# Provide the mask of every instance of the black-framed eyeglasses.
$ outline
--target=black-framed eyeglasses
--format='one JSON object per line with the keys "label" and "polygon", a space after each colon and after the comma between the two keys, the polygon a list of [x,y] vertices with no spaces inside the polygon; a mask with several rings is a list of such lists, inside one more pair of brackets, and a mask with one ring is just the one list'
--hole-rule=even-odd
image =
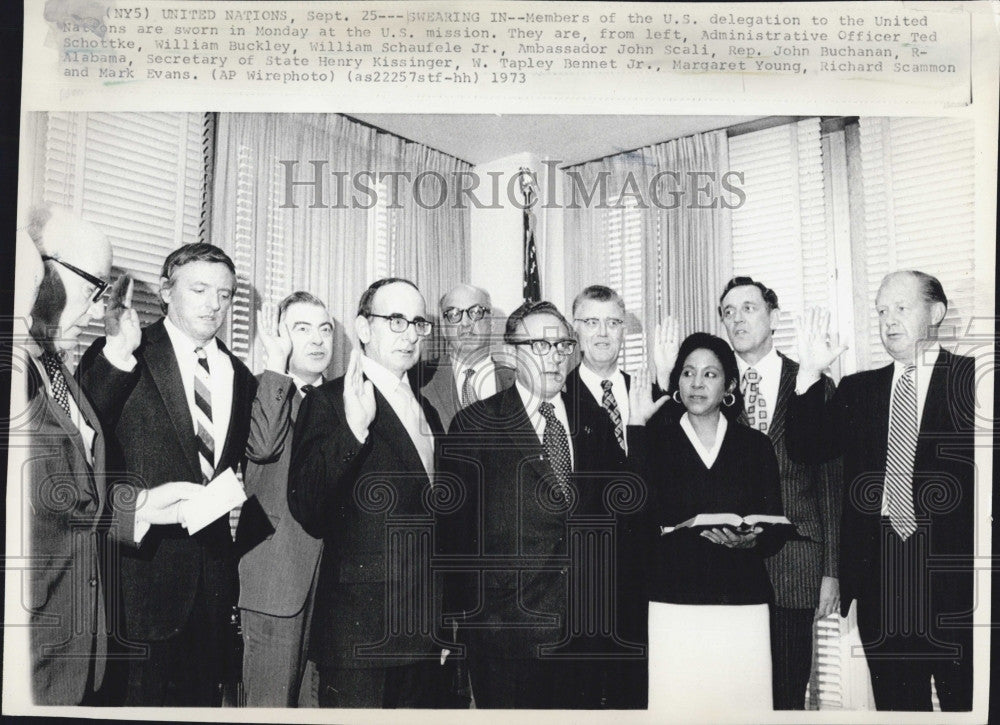
{"label": "black-framed eyeglasses", "polygon": [[566,356],[572,354],[576,348],[577,341],[573,339],[562,339],[554,341],[543,339],[529,339],[525,340],[518,340],[511,343],[516,346],[530,345],[533,352],[540,356],[546,355],[554,347],[558,354]]}
{"label": "black-framed eyeglasses", "polygon": [[40,258],[44,261],[52,261],[60,265],[76,274],[96,287],[90,299],[91,303],[96,303],[102,296],[109,286],[108,282],[100,278],[55,257],[43,254]]}
{"label": "black-framed eyeglasses", "polygon": [[443,318],[449,323],[453,324],[457,324],[461,322],[463,314],[467,315],[470,322],[476,322],[482,320],[486,314],[491,312],[490,308],[477,304],[463,310],[463,309],[455,307],[449,307],[444,309],[442,313]]}
{"label": "black-framed eyeglasses", "polygon": [[[574,321],[582,323],[588,331],[596,331],[602,322],[601,318],[591,317],[589,318],[574,318]],[[625,325],[625,321],[619,318],[612,318],[610,317],[603,320],[609,330],[616,331],[620,329]]]}
{"label": "black-framed eyeglasses", "polygon": [[395,333],[402,333],[406,331],[410,325],[413,325],[417,334],[422,337],[430,336],[433,327],[433,323],[421,317],[410,320],[400,314],[384,315],[373,313],[369,313],[368,318],[374,317],[387,320],[391,331]]}

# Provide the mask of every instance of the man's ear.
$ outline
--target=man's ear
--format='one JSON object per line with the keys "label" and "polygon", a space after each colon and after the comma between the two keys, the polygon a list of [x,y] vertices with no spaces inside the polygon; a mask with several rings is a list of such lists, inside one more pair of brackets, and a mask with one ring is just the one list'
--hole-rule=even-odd
{"label": "man's ear", "polygon": [[160,297],[164,304],[169,305],[170,301],[172,284],[169,278],[165,277],[160,277],[160,289],[159,291]]}
{"label": "man's ear", "polygon": [[362,345],[367,345],[371,338],[371,331],[369,319],[360,315],[355,318],[354,325],[355,332]]}
{"label": "man's ear", "polygon": [[770,320],[770,325],[772,332],[777,329],[780,322],[780,308],[772,308],[769,314]]}
{"label": "man's ear", "polygon": [[947,311],[945,304],[939,301],[936,301],[931,304],[931,322],[932,326],[937,327],[942,322]]}

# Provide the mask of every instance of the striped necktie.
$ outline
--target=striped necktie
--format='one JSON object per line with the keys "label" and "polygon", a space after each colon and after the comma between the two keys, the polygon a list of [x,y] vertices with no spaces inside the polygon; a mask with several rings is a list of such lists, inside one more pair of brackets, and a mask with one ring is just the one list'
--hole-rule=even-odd
{"label": "striped necktie", "polygon": [[759,391],[760,375],[753,367],[746,369],[743,380],[743,390],[746,401],[746,412],[750,426],[766,433],[768,426],[766,401]]}
{"label": "striped necktie", "polygon": [[462,383],[461,394],[461,407],[464,408],[476,402],[477,398],[472,385],[472,377],[476,371],[472,368],[467,368],[464,372],[464,379]]}
{"label": "striped necktie", "polygon": [[626,450],[623,425],[621,416],[616,399],[612,391],[613,382],[609,380],[601,380],[601,386],[603,390],[602,405],[607,411],[612,421],[617,442],[623,451]]}
{"label": "striped necktie", "polygon": [[904,541],[916,531],[912,486],[914,461],[918,437],[917,414],[917,401],[913,378],[916,366],[909,365],[897,381],[890,408],[885,487],[884,495],[888,496],[888,508],[890,521],[894,529]]}
{"label": "striped necktie", "polygon": [[58,405],[64,410],[67,415],[72,418],[68,397],[68,387],[62,369],[62,362],[61,358],[57,353],[51,352],[44,352],[41,356],[41,361],[51,384],[52,396]]}
{"label": "striped necktie", "polygon": [[545,420],[545,427],[543,433],[543,447],[555,475],[556,483],[556,488],[563,500],[569,503],[572,493],[569,487],[569,477],[572,470],[568,439],[565,428],[555,415],[553,403],[548,402],[542,402],[539,407],[539,411]]}
{"label": "striped necktie", "polygon": [[207,354],[204,348],[200,346],[194,349],[197,357],[197,364],[195,368],[194,389],[195,396],[197,443],[203,483],[207,483],[212,480],[215,468],[215,444],[213,434],[213,427],[211,397],[211,377]]}

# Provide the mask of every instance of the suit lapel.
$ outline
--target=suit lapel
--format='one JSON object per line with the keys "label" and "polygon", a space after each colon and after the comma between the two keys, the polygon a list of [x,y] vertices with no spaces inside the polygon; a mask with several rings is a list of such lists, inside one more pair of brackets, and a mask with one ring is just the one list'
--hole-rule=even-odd
{"label": "suit lapel", "polygon": [[539,442],[537,433],[529,418],[515,385],[503,391],[500,408],[500,418],[505,432],[515,449],[520,451],[531,467],[539,477],[551,476],[554,472],[549,463],[545,458],[543,445]]}
{"label": "suit lapel", "polygon": [[186,457],[190,470],[199,472],[198,479],[201,477],[193,421],[187,402],[187,396],[174,349],[167,334],[162,320],[149,327],[149,344],[143,352],[143,360],[159,393]]}
{"label": "suit lapel", "polygon": [[949,374],[952,362],[950,353],[942,348],[934,364],[925,399],[919,427],[919,432],[923,433],[925,431],[938,432],[951,429],[944,427],[949,420],[949,414],[947,408],[947,402],[950,398],[949,393]]}
{"label": "suit lapel", "polygon": [[894,364],[890,364],[876,371],[876,380],[871,401],[874,430],[872,434],[876,436],[877,452],[880,459],[880,470],[884,472],[887,448],[891,393]]}
{"label": "suit lapel", "polygon": [[[92,466],[92,470],[96,472],[103,472],[105,465],[105,448],[103,432],[97,415],[73,376],[69,374],[64,365],[63,370],[69,392],[86,422],[94,430]],[[96,494],[99,506],[103,507],[105,492],[104,482],[98,482],[95,476],[95,484]],[[82,434],[73,426],[76,434],[72,437],[85,460],[87,460]]]}
{"label": "suit lapel", "polygon": [[[249,410],[248,393],[250,389],[250,373],[245,367],[226,347],[220,340],[216,340],[219,349],[229,357],[233,370],[233,391],[230,415],[226,438],[221,454],[218,458],[219,463],[214,473],[218,474],[222,466],[222,462],[230,460],[233,454],[231,449],[234,438],[234,428],[243,423],[239,419],[240,411]],[[234,459],[239,460],[243,455],[239,455]],[[298,397],[297,389],[293,394]]]}
{"label": "suit lapel", "polygon": [[781,369],[777,394],[770,426],[769,435],[773,442],[778,440],[784,435],[786,409],[790,398],[794,394],[796,374],[794,363],[779,353],[781,360]]}
{"label": "suit lapel", "polygon": [[407,472],[414,471],[426,472],[419,454],[409,435],[407,430],[391,405],[378,388],[373,386],[376,403],[376,416],[372,426],[372,433],[384,441],[389,450],[395,451],[401,460]]}

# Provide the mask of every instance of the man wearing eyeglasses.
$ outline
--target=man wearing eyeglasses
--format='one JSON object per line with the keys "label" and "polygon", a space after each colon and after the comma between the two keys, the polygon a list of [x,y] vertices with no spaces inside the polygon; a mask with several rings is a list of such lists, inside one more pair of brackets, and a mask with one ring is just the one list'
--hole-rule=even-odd
{"label": "man wearing eyeglasses", "polygon": [[446,430],[458,410],[513,385],[515,376],[513,369],[497,364],[491,356],[492,331],[491,300],[485,289],[462,283],[449,290],[440,300],[441,328],[447,347],[447,354],[434,363],[416,366],[413,370],[416,385],[438,413]]}
{"label": "man wearing eyeglasses", "polygon": [[[207,243],[190,243],[173,250],[163,262],[159,294],[164,317],[121,343],[122,331],[97,340],[80,361],[81,380],[107,431],[113,436],[117,472],[143,490],[144,497],[178,481],[201,486],[244,462],[253,399],[257,384],[247,367],[216,337],[227,316],[236,287],[235,265],[222,249]],[[127,544],[115,561],[122,598],[123,641],[145,648],[129,659],[125,704],[131,706],[220,706],[220,684],[230,680],[237,665],[232,659],[230,616],[238,598],[237,568],[228,516],[224,515],[191,535],[180,521],[121,520],[117,509],[112,527]],[[112,501],[129,501],[112,490]]]}
{"label": "man wearing eyeglasses", "polygon": [[[79,335],[93,319],[100,319],[105,313],[102,297],[111,270],[112,250],[106,236],[94,225],[60,207],[39,207],[32,211],[26,231],[37,250],[19,246],[18,276],[32,269],[30,252],[34,251],[36,290],[32,290],[30,339],[23,343],[31,363],[21,375],[15,370],[14,382],[26,385],[26,395],[16,390],[14,398],[28,403],[26,411],[11,409],[22,425],[11,427],[11,448],[23,446],[18,437],[26,436],[29,454],[23,470],[24,484],[10,483],[25,494],[24,511],[26,553],[39,564],[30,574],[28,623],[32,693],[35,705],[87,705],[102,704],[95,694],[104,679],[107,648],[104,593],[97,542],[107,531],[104,513],[112,497],[107,489],[106,442],[98,414],[66,365],[64,357],[76,348]],[[141,501],[143,513],[150,521],[172,516],[178,501],[194,493],[189,485],[175,482]],[[121,319],[122,334],[117,342],[138,336],[138,321],[132,312]]]}
{"label": "man wearing eyeglasses", "polygon": [[462,502],[451,515],[442,516],[440,534],[446,537],[449,553],[480,563],[465,575],[451,580],[446,595],[446,612],[459,614],[460,639],[468,648],[470,678],[477,708],[595,708],[600,706],[600,666],[592,659],[574,657],[558,646],[566,641],[584,604],[577,602],[571,611],[568,588],[582,577],[570,555],[570,524],[593,511],[604,491],[599,479],[615,458],[610,446],[616,446],[609,424],[573,427],[578,414],[574,401],[562,393],[576,341],[564,316],[549,302],[524,303],[508,318],[504,338],[516,360],[516,385],[458,412],[442,447],[441,465],[449,475],[464,483]]}
{"label": "man wearing eyeglasses", "polygon": [[324,540],[310,642],[311,656],[319,670],[319,706],[324,707],[436,707],[442,689],[441,644],[432,634],[439,611],[429,587],[429,564],[422,554],[406,549],[406,541],[389,544],[389,528],[402,517],[425,517],[429,514],[426,502],[435,473],[435,438],[442,431],[435,409],[413,393],[407,372],[417,363],[423,342],[433,329],[426,317],[424,298],[412,281],[387,277],[372,284],[361,297],[354,327],[362,351],[353,351],[346,374],[315,389],[302,401],[293,436],[288,498],[290,512],[308,534]]}

